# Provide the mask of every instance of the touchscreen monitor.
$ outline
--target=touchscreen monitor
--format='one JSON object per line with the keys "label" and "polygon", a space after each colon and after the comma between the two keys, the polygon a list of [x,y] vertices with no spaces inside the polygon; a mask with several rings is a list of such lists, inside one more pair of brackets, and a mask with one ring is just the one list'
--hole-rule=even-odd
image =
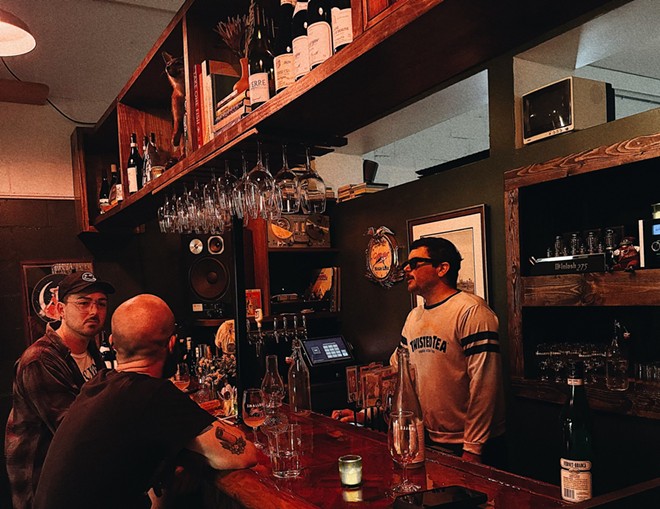
{"label": "touchscreen monitor", "polygon": [[352,361],[353,357],[342,335],[328,337],[307,339],[302,341],[307,358],[312,366],[336,362]]}

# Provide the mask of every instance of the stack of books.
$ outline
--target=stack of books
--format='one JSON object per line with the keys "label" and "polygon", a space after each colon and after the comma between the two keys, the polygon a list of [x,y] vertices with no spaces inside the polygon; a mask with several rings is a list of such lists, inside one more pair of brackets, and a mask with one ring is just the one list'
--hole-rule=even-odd
{"label": "stack of books", "polygon": [[346,201],[363,195],[377,192],[387,188],[389,184],[383,183],[369,183],[363,182],[356,184],[349,184],[341,186],[338,189],[337,201],[340,202]]}
{"label": "stack of books", "polygon": [[211,140],[214,136],[214,132],[216,105],[233,92],[233,86],[239,80],[239,75],[229,63],[215,60],[206,60],[199,64],[194,65],[193,88],[194,126],[194,139],[196,148],[200,147]]}
{"label": "stack of books", "polygon": [[224,128],[234,124],[247,114],[251,112],[251,108],[249,96],[249,92],[247,90],[241,93],[234,91],[216,103],[215,107],[213,129],[214,135]]}

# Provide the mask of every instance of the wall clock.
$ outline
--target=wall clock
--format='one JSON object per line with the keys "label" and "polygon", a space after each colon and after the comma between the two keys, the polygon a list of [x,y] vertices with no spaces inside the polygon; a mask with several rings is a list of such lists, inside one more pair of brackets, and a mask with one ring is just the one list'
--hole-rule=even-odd
{"label": "wall clock", "polygon": [[399,266],[399,247],[393,232],[384,226],[376,228],[369,228],[366,234],[371,236],[366,251],[366,277],[370,280],[384,287],[389,288],[397,282],[402,280],[404,276],[403,272]]}

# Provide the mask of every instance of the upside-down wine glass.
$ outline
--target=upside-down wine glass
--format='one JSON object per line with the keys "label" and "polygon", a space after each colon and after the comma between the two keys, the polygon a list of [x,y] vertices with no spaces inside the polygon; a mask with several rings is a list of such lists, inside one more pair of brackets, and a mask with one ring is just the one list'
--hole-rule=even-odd
{"label": "upside-down wine glass", "polygon": [[243,420],[247,426],[252,428],[254,436],[254,445],[259,448],[264,448],[264,444],[259,441],[257,433],[258,428],[263,424],[266,418],[265,401],[264,395],[262,390],[257,388],[250,388],[245,390],[243,397]]}
{"label": "upside-down wine glass", "polygon": [[298,185],[300,200],[300,205],[304,214],[316,213],[320,214],[324,212],[326,207],[326,187],[324,181],[316,171],[312,169],[310,157],[310,148],[306,147],[306,153],[305,172],[298,178]]}
{"label": "upside-down wine glass", "polygon": [[273,209],[278,205],[273,198],[273,194],[275,187],[275,182],[267,167],[263,160],[261,142],[257,141],[257,161],[255,167],[248,173],[248,181],[251,185],[248,189],[246,196],[246,201],[249,213],[252,218],[259,218],[268,219],[277,212]]}
{"label": "upside-down wine glass", "polygon": [[275,186],[279,190],[282,204],[281,207],[282,214],[295,214],[299,212],[300,206],[300,199],[298,187],[298,179],[294,172],[290,169],[288,164],[287,149],[286,145],[282,145],[282,167],[275,176]]}
{"label": "upside-down wine glass", "polygon": [[245,157],[245,153],[241,150],[242,171],[242,175],[236,183],[233,189],[232,196],[232,203],[234,215],[238,218],[243,220],[243,225],[247,227],[249,220],[249,214],[246,206],[247,204],[247,196],[250,192],[250,187],[251,185],[248,179],[247,164]]}
{"label": "upside-down wine glass", "polygon": [[409,411],[392,412],[389,417],[388,438],[388,445],[392,458],[403,467],[402,479],[400,483],[391,487],[390,494],[393,496],[404,493],[409,493],[422,488],[408,480],[407,475],[407,467],[418,452],[419,444],[417,426],[413,413]]}
{"label": "upside-down wine glass", "polygon": [[230,229],[232,225],[232,215],[234,214],[233,203],[233,192],[238,180],[236,176],[234,176],[230,169],[228,160],[225,160],[225,169],[224,174],[219,177],[217,183],[218,201],[221,208],[223,220],[225,225],[225,229]]}

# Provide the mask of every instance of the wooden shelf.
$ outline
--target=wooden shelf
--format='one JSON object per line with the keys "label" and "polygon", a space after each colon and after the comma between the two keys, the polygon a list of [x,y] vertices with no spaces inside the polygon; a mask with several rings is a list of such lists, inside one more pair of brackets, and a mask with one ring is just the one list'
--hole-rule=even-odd
{"label": "wooden shelf", "polygon": [[530,276],[521,278],[521,306],[660,306],[660,269],[642,269],[632,273],[625,272],[574,274],[567,274],[547,276]]}
{"label": "wooden shelf", "polygon": [[[627,415],[656,419],[660,419],[660,390],[650,390],[643,385],[638,385],[631,382],[629,390],[620,392],[610,391],[605,388],[587,386],[587,395],[591,409],[604,411]],[[567,390],[560,384],[520,378],[514,378],[511,383],[515,396],[561,404],[567,400]]]}
{"label": "wooden shelf", "polygon": [[[354,0],[354,26],[362,25],[362,31],[357,30],[354,42],[234,125],[219,133],[212,141],[193,151],[189,142],[187,157],[152,185],[137,193],[111,214],[98,217],[93,203],[87,203],[89,224],[98,229],[141,225],[147,215],[156,212],[152,202],[139,208],[133,205],[174,185],[191,174],[218,163],[217,159],[259,137],[306,141],[327,150],[346,143],[344,136],[460,78],[463,73],[472,72],[492,58],[542,34],[588,13],[613,7],[612,0],[586,0],[582,2],[567,0],[544,0],[533,5],[523,0],[500,4],[475,0],[400,0],[379,15],[373,26],[362,19],[362,0]],[[119,132],[118,153],[104,155],[105,164],[117,163],[124,173],[128,135],[134,131],[141,135],[155,130],[159,140],[166,140],[170,123],[167,80],[163,76],[162,50],[185,58],[189,126],[191,124],[192,71],[195,65],[209,58],[222,58],[226,53],[213,29],[217,21],[236,14],[240,6],[234,3],[220,3],[210,0],[187,0],[160,37],[94,130],[93,137],[107,137],[115,125]],[[91,173],[87,178],[100,180],[98,173]],[[545,13],[543,17],[533,14],[540,11]]]}
{"label": "wooden shelf", "polygon": [[[528,379],[535,371],[525,364],[533,359],[532,353],[538,344],[559,331],[554,326],[559,322],[573,323],[585,336],[571,337],[571,341],[601,341],[603,336],[589,337],[590,329],[574,322],[584,319],[595,320],[592,327],[602,331],[603,320],[610,321],[609,308],[618,307],[617,313],[626,315],[642,333],[638,335],[637,356],[656,350],[647,347],[653,343],[653,327],[660,308],[660,269],[641,269],[631,273],[625,272],[525,276],[521,262],[544,248],[546,234],[565,231],[564,227],[579,230],[593,227],[593,222],[602,220],[604,224],[626,223],[630,232],[654,197],[651,184],[655,178],[655,160],[660,157],[660,133],[634,138],[557,158],[506,172],[504,176],[508,295],[508,333],[513,391],[522,396],[546,401],[563,402],[565,397],[558,386]],[[632,386],[627,392],[617,393],[596,387],[587,388],[592,408],[623,414],[660,419],[660,396],[652,390],[637,390],[644,386]],[[606,206],[600,198],[614,192],[634,195],[627,204],[616,209]],[[572,203],[559,203],[557,196],[569,191],[577,199]],[[653,360],[640,357],[633,362]]]}

